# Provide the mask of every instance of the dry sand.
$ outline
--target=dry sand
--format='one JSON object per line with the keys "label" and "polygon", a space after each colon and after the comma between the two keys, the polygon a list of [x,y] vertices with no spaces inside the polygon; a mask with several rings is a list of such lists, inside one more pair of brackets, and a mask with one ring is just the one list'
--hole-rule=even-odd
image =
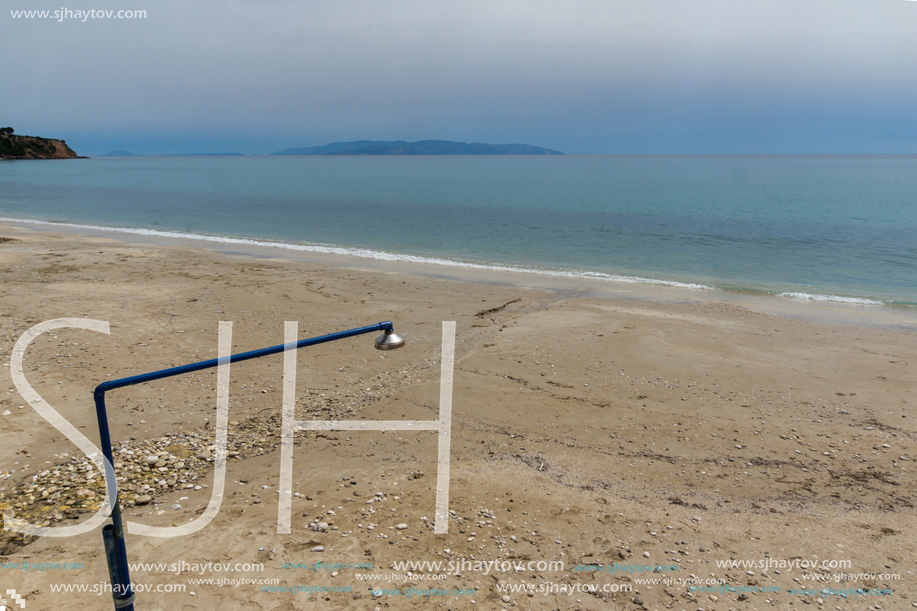
{"label": "dry sand", "polygon": [[[132,581],[186,591],[137,593],[137,610],[284,609],[900,609],[916,607],[914,517],[917,447],[913,411],[917,338],[914,329],[827,323],[762,313],[712,297],[685,303],[606,297],[571,286],[555,289],[455,281],[424,275],[360,269],[360,261],[308,262],[141,244],[8,226],[0,228],[0,384],[0,506],[55,527],[87,519],[100,500],[101,477],[67,467],[85,462],[78,449],[30,408],[12,386],[9,351],[28,327],[53,318],[76,317],[109,321],[110,336],[74,328],[41,336],[29,347],[24,364],[28,381],[49,403],[97,444],[91,389],[104,380],[216,357],[218,321],[233,321],[233,352],[282,344],[284,321],[298,320],[301,338],[392,319],[409,344],[400,351],[378,353],[367,336],[302,350],[298,353],[297,419],[431,420],[439,413],[441,321],[457,322],[448,535],[433,534],[437,449],[435,432],[297,432],[294,456],[292,534],[277,534],[282,355],[232,365],[226,494],[217,518],[198,533],[174,539],[127,535],[130,563],[166,563],[164,567],[134,567]],[[200,516],[210,497],[216,376],[211,371],[110,392],[108,402],[113,438],[122,444],[119,477],[127,520],[161,526],[179,525]],[[100,532],[96,531],[71,538],[25,538],[2,533],[0,563],[82,563],[81,569],[0,569],[0,596],[10,588],[25,598],[26,610],[67,608],[110,609],[110,594],[52,592],[56,584],[99,584],[109,581]],[[504,572],[467,564],[442,580],[392,566],[410,560],[463,561],[564,562],[559,566]],[[809,581],[796,561],[850,565],[821,571],[831,582]],[[189,568],[208,563],[264,563],[263,572]],[[372,564],[372,569],[283,568],[318,563]],[[218,580],[277,580],[276,584],[216,585]],[[576,571],[575,565],[615,565],[617,572]],[[667,567],[667,572],[627,574],[636,565]],[[371,594],[371,588],[415,590],[415,595]],[[474,590],[473,594],[417,593],[427,588]],[[723,585],[718,592],[691,592],[709,579]],[[891,589],[890,595],[856,595],[854,588]],[[832,588],[835,593],[795,594],[795,588]],[[269,591],[279,586],[351,591]],[[528,583],[533,595],[499,588]],[[755,562],[755,567],[721,567],[730,560]],[[165,471],[145,461],[154,452]]]}

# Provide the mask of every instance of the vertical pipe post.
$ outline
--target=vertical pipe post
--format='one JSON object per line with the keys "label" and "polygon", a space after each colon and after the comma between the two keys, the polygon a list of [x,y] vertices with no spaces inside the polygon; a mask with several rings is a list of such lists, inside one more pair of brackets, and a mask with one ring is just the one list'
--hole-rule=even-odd
{"label": "vertical pipe post", "polygon": [[[111,499],[112,507],[111,517],[112,523],[103,527],[103,539],[112,587],[112,593],[115,609],[120,609],[126,611],[134,611],[134,597],[131,584],[120,507],[117,490],[117,481],[114,482],[115,496]],[[94,397],[99,427],[101,445],[103,454],[113,467],[114,461],[104,397],[105,389],[101,384],[94,392]]]}

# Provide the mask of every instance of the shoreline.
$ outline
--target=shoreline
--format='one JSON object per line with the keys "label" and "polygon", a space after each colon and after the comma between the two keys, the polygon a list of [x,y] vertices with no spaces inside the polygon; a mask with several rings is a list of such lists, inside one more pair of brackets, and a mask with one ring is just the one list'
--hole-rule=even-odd
{"label": "shoreline", "polygon": [[732,290],[700,284],[635,277],[525,268],[520,266],[465,262],[391,253],[358,248],[299,244],[249,238],[197,235],[174,231],[123,228],[1,217],[0,227],[110,239],[127,243],[173,248],[196,248],[232,255],[322,264],[369,271],[403,273],[411,275],[501,286],[514,286],[605,298],[667,303],[724,304],[746,308],[755,312],[818,322],[916,330],[917,326],[917,306],[864,299],[802,293],[778,293],[740,289]]}

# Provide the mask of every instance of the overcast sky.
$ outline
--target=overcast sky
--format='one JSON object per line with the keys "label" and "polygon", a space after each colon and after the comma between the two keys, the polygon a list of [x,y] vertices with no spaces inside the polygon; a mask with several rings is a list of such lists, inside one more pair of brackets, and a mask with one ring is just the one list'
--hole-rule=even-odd
{"label": "overcast sky", "polygon": [[[282,148],[356,139],[444,139],[498,143],[523,142],[575,153],[917,153],[917,2],[904,0],[449,0],[79,0],[0,0],[0,125],[11,125],[20,133],[64,138],[82,155],[123,148],[142,153],[217,152],[268,153]],[[147,10],[146,19],[13,19],[11,10],[58,9]]]}

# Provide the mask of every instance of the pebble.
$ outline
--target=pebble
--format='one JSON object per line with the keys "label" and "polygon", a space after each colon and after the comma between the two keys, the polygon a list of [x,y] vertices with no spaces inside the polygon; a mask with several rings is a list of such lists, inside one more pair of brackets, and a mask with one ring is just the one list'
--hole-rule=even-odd
{"label": "pebble", "polygon": [[[157,496],[173,491],[193,489],[199,491],[208,487],[197,483],[199,479],[211,476],[213,471],[212,459],[201,459],[215,449],[212,439],[192,431],[169,434],[156,438],[141,440],[127,439],[113,443],[114,462],[119,482],[118,491],[120,500],[125,507],[149,505]],[[31,518],[61,515],[61,519],[74,518],[83,513],[97,510],[105,494],[104,479],[95,464],[84,455],[80,454],[38,471],[24,483],[9,491],[0,491],[0,505],[4,499],[15,497],[23,500],[17,509],[21,517],[27,520]],[[247,457],[263,454],[273,446],[269,441],[275,437],[278,423],[268,419],[230,440],[227,454]],[[42,491],[52,489],[58,491],[42,497]]]}
{"label": "pebble", "polygon": [[[158,495],[190,488],[199,491],[209,486],[198,484],[198,480],[212,477],[214,456],[217,448],[206,420],[204,430],[171,433],[155,438],[138,440],[133,438],[115,441],[113,449],[119,483],[119,498],[125,506],[150,504]],[[80,454],[38,471],[13,490],[0,490],[0,505],[14,497],[18,499],[17,514],[27,521],[41,522],[60,513],[66,518],[97,510],[105,493],[104,479],[96,466],[84,455]],[[278,412],[269,416],[249,419],[230,436],[226,450],[227,458],[250,458],[271,452],[278,442],[282,415]],[[362,403],[344,401],[330,409],[327,418],[344,420],[349,411]],[[48,490],[53,487],[62,493],[57,497],[52,493],[41,499],[41,490]],[[244,423],[232,420],[233,427]],[[82,497],[77,490],[87,490]],[[206,499],[195,500],[206,504]]]}
{"label": "pebble", "polygon": [[404,530],[408,528],[408,525],[405,523],[401,523],[396,526],[396,529],[400,530]]}
{"label": "pebble", "polygon": [[324,547],[320,545],[318,546],[316,546],[311,549],[312,552],[322,552],[324,551]]}

